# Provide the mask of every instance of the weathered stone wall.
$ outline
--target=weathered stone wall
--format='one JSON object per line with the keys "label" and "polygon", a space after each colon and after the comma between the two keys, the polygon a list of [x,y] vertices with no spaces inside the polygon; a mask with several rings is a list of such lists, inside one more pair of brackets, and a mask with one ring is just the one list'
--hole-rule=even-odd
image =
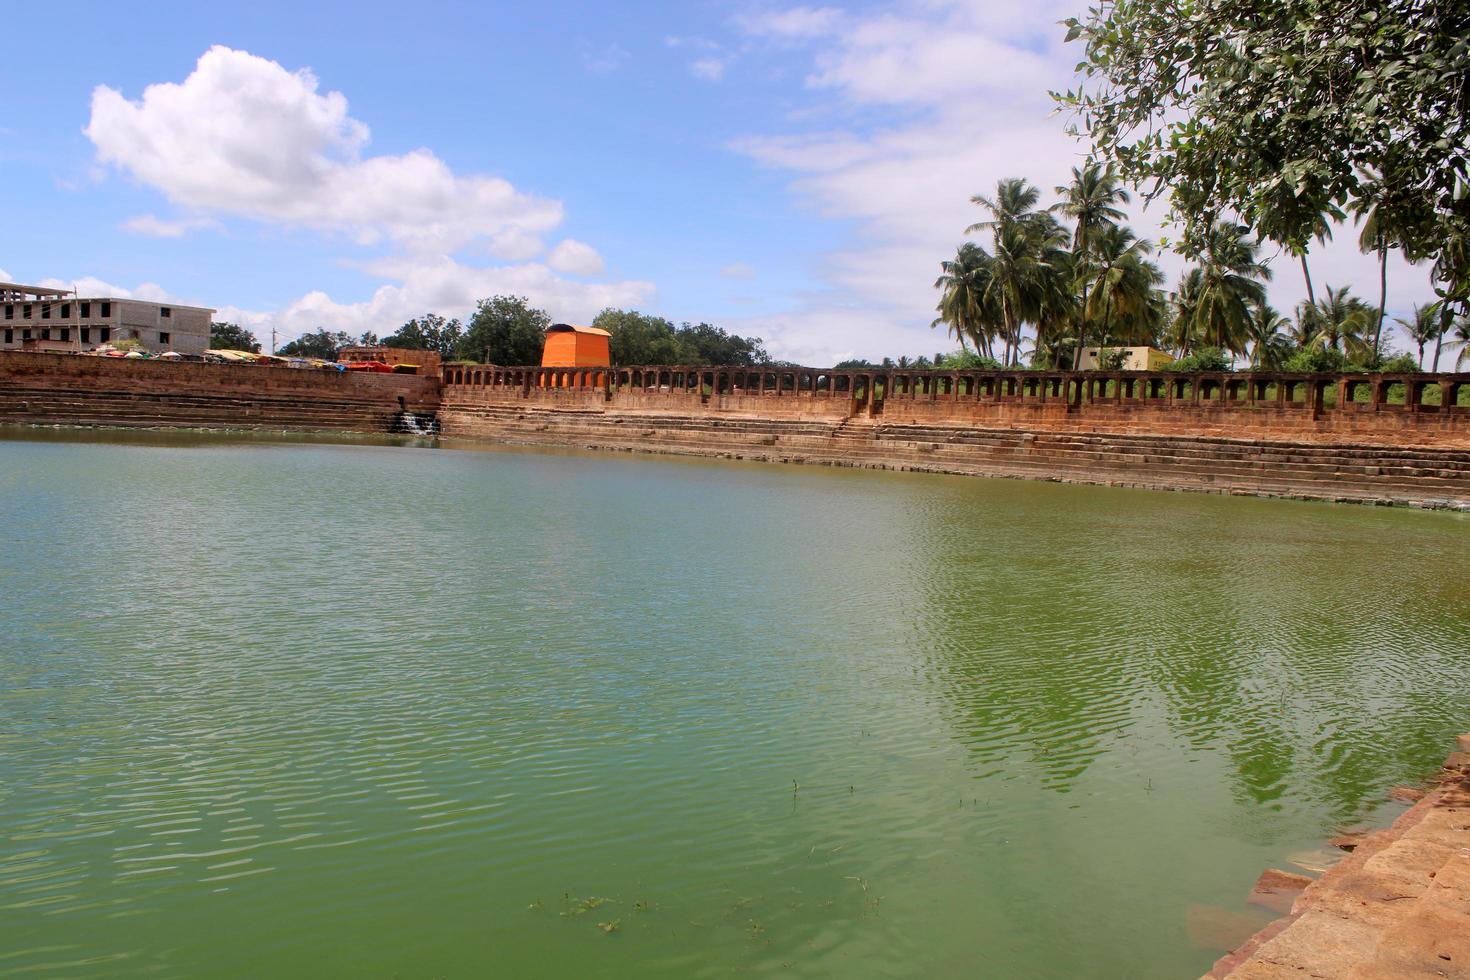
{"label": "weathered stone wall", "polygon": [[[778,375],[677,368],[574,370],[552,379],[545,369],[446,366],[441,419],[444,435],[504,442],[697,455],[1336,500],[1391,502],[1420,506],[1470,508],[1470,408],[1354,402],[1345,379],[1282,376],[1205,379],[1163,375],[1126,378],[1099,375],[885,376],[880,381],[832,372]],[[1470,375],[1410,380],[1420,393],[1431,382],[1451,405]],[[1342,408],[1326,403],[1327,390],[1343,394]],[[1382,396],[1393,381],[1369,378]]]}
{"label": "weathered stone wall", "polygon": [[1200,436],[1324,444],[1470,449],[1470,405],[1457,404],[1470,386],[1470,374],[1409,375],[1177,374],[1162,372],[862,372],[810,369],[757,370],[674,366],[607,369],[516,369],[463,365],[444,368],[446,408],[510,405],[644,412],[835,420],[861,418],[897,423],[1019,428],[1030,431]]}
{"label": "weathered stone wall", "polygon": [[240,364],[196,363],[0,351],[0,422],[95,425],[230,428],[390,430],[401,406],[421,414],[438,410],[440,381],[437,377],[308,370]]}

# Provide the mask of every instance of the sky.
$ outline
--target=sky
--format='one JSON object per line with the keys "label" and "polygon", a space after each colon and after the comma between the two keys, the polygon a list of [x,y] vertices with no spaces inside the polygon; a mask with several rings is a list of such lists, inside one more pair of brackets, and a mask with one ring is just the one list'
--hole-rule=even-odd
{"label": "sky", "polygon": [[[1060,19],[1085,11],[1082,1],[938,0],[820,6],[735,2],[623,3],[290,4],[261,0],[249,4],[48,4],[44,16],[59,29],[8,47],[0,74],[0,279],[205,306],[279,344],[316,328],[385,335],[427,311],[466,319],[483,296],[521,294],[559,321],[588,322],[603,307],[631,308],[762,337],[773,356],[819,367],[850,358],[929,354],[956,346],[934,320],[935,276],[981,215],[969,199],[1006,177],[1023,176],[1050,193],[1086,156],[1047,93],[1070,86],[1080,49],[1064,43]],[[1360,254],[1350,226],[1310,257],[1315,286],[1345,286],[1376,303],[1378,259]],[[1427,270],[1390,260],[1389,316],[1433,299]],[[1297,263],[1271,251],[1273,305],[1288,311],[1306,295]],[[1169,233],[1159,206],[1135,209],[1134,230],[1155,242]],[[1159,256],[1171,286],[1185,264],[1166,251]]]}

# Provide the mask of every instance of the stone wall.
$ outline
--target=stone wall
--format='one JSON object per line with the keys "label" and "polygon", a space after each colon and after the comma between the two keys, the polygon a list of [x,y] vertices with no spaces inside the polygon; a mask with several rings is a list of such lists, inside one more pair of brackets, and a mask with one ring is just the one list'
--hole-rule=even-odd
{"label": "stone wall", "polygon": [[1031,431],[1201,436],[1325,444],[1470,449],[1470,404],[1459,404],[1470,390],[1470,374],[1317,375],[1276,373],[1179,374],[1166,372],[954,372],[846,371],[800,368],[774,370],[677,366],[604,369],[518,368],[458,365],[444,368],[446,408],[517,404],[630,412],[664,412],[835,420],[852,418],[904,423],[1016,428]]}
{"label": "stone wall", "polygon": [[263,429],[339,429],[390,432],[401,409],[424,414],[435,414],[439,405],[439,378],[430,376],[333,372],[247,364],[197,363],[0,351],[0,422],[46,424]]}
{"label": "stone wall", "polygon": [[[1008,477],[1231,493],[1470,509],[1470,408],[1349,402],[1365,379],[1233,377],[1216,382],[1173,376],[1118,378],[1091,374],[1061,377],[1048,388],[1047,377],[907,375],[882,379],[891,397],[868,399],[867,391],[883,392],[871,379],[818,372],[810,380],[788,376],[784,389],[768,375],[764,389],[754,377],[713,378],[704,369],[688,369],[687,384],[670,383],[668,369],[634,369],[632,385],[625,372],[574,369],[570,377],[546,378],[546,369],[511,369],[447,366],[440,418],[445,436],[517,443]],[[1442,397],[1457,398],[1470,376],[1456,374],[1444,389],[1436,379],[1408,382],[1420,392],[1431,382]],[[1351,389],[1341,409],[1324,403],[1334,380]],[[1151,384],[1157,397],[1137,397]],[[1393,381],[1379,378],[1381,394]]]}

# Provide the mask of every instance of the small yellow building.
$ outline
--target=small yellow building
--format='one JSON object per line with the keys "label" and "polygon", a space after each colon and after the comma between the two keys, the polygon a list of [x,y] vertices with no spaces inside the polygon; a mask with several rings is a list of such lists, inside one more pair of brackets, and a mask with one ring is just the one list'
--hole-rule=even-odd
{"label": "small yellow building", "polygon": [[1159,370],[1176,360],[1175,356],[1148,346],[1110,347],[1103,348],[1085,346],[1082,350],[1079,365],[1080,370],[1100,370],[1100,351],[1104,350],[1110,355],[1125,353],[1120,370],[1131,371],[1146,371]]}
{"label": "small yellow building", "polygon": [[610,332],[598,328],[559,323],[547,328],[541,367],[610,367]]}

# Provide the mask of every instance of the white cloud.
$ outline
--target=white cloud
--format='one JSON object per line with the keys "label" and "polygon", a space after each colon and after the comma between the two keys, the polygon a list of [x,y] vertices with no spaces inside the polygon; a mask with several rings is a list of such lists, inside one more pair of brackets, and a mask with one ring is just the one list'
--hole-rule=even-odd
{"label": "white cloud", "polygon": [[832,33],[844,19],[842,11],[832,7],[812,8],[805,5],[783,10],[766,12],[739,18],[738,22],[748,33],[783,38],[814,38]]}
{"label": "white cloud", "polygon": [[184,82],[150,84],[136,101],[105,85],[94,89],[87,134],[96,146],[98,159],[161,191],[172,202],[198,214],[230,215],[344,235],[366,244],[386,238],[408,249],[444,252],[478,242],[490,249],[505,235],[522,244],[556,227],[564,217],[560,202],[522,193],[500,177],[456,174],[427,148],[400,155],[365,156],[369,127],[348,115],[347,99],[339,92],[318,93],[318,79],[308,70],[290,71],[274,61],[217,45],[205,52]]}
{"label": "white cloud", "polygon": [[131,288],[119,286],[93,276],[84,276],[71,281],[49,277],[36,284],[48,288],[74,290],[79,297],[102,297],[122,299],[135,299],[161,303],[173,302],[182,305],[206,306],[207,304],[171,293],[156,283],[145,282]]}
{"label": "white cloud", "polygon": [[559,272],[581,276],[593,276],[601,274],[604,270],[604,263],[597,251],[585,243],[570,238],[562,241],[548,254],[547,263],[551,268]]}
{"label": "white cloud", "polygon": [[726,67],[726,62],[719,58],[712,57],[697,60],[690,65],[690,72],[694,77],[708,81],[716,82],[722,80]]}
{"label": "white cloud", "polygon": [[[880,15],[853,17],[829,8],[797,7],[739,21],[751,37],[783,45],[800,38],[808,54],[807,87],[815,104],[787,117],[782,131],[751,134],[731,145],[761,165],[790,173],[794,198],[823,217],[852,226],[851,245],[820,257],[813,269],[825,287],[798,298],[791,314],[745,321],[744,330],[767,330],[768,348],[784,357],[820,364],[855,349],[863,356],[927,352],[955,345],[939,331],[930,331],[939,261],[951,255],[980,213],[968,199],[1006,177],[1023,176],[1042,189],[1045,199],[1083,158],[1085,148],[1064,133],[1065,120],[1056,116],[1047,90],[1068,87],[1078,52],[1064,44],[1057,23],[1073,6],[1064,0],[912,0]],[[1377,258],[1358,254],[1354,229],[1340,229],[1335,242],[1312,253],[1313,278],[1320,294],[1326,284],[1351,285],[1358,295],[1377,300]],[[1393,259],[1389,269],[1389,313],[1432,298],[1425,272]],[[1287,311],[1305,294],[1297,264],[1282,256],[1274,260],[1273,303]],[[1135,207],[1134,227],[1141,236],[1159,241],[1162,206],[1147,211]],[[1159,256],[1171,286],[1185,263],[1172,252]]]}
{"label": "white cloud", "polygon": [[746,280],[753,279],[757,274],[756,269],[747,263],[741,262],[736,262],[724,266],[720,269],[718,274],[724,278]]}
{"label": "white cloud", "polygon": [[129,219],[121,224],[123,230],[148,237],[171,238],[179,238],[194,230],[207,229],[214,229],[222,227],[218,221],[210,218],[184,218],[172,220],[162,219],[152,214],[144,214]]}

